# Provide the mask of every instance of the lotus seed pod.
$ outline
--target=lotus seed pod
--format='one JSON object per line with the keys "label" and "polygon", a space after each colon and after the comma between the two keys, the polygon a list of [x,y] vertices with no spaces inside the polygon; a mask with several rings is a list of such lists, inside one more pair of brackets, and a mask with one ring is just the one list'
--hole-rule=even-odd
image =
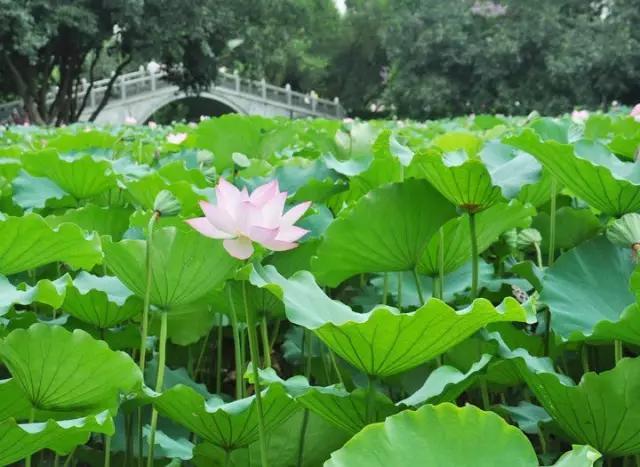
{"label": "lotus seed pod", "polygon": [[640,245],[640,214],[634,213],[629,213],[616,220],[607,230],[607,238],[613,243],[619,246],[636,249],[636,245]]}
{"label": "lotus seed pod", "polygon": [[518,236],[517,231],[516,229],[512,229],[503,233],[502,237],[507,245],[512,249],[516,249],[517,247],[517,242]]}
{"label": "lotus seed pod", "polygon": [[525,248],[530,246],[534,244],[540,244],[542,241],[542,237],[540,233],[537,229],[531,228],[526,228],[521,231],[518,235],[517,240],[517,244],[518,248]]}
{"label": "lotus seed pod", "polygon": [[170,191],[166,190],[161,190],[157,195],[155,199],[153,208],[155,212],[159,213],[160,216],[173,216],[177,215],[180,211],[181,207],[180,203]]}

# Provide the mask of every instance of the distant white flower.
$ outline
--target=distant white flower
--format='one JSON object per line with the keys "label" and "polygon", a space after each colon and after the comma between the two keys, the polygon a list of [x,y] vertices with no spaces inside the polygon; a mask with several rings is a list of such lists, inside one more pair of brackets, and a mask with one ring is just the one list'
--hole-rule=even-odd
{"label": "distant white flower", "polygon": [[471,9],[471,13],[475,15],[486,17],[497,17],[505,15],[507,12],[507,6],[491,1],[476,1],[473,5]]}
{"label": "distant white flower", "polygon": [[354,122],[354,119],[349,117],[345,117],[344,119],[343,117],[343,123],[348,124],[350,124]]}
{"label": "distant white flower", "polygon": [[136,125],[138,120],[131,116],[127,116],[124,120],[125,125]]}
{"label": "distant white flower", "polygon": [[149,129],[153,130],[157,128],[158,124],[153,121],[149,121],[148,124]]}
{"label": "distant white flower", "polygon": [[577,124],[581,124],[585,122],[589,117],[589,112],[586,110],[574,110],[571,115],[571,118],[573,122]]}
{"label": "distant white flower", "polygon": [[210,118],[210,116],[205,115],[201,115],[199,118],[201,122],[204,121],[209,120]]}
{"label": "distant white flower", "polygon": [[630,114],[636,121],[640,122],[640,104],[638,104],[634,106],[630,113]]}
{"label": "distant white flower", "polygon": [[147,72],[151,74],[155,74],[159,72],[161,67],[157,62],[153,61],[152,61],[147,64]]}
{"label": "distant white flower", "polygon": [[170,144],[179,145],[183,143],[186,139],[188,134],[184,133],[172,133],[167,136],[167,140]]}
{"label": "distant white flower", "polygon": [[196,128],[197,126],[198,125],[194,122],[189,122],[188,125],[190,128]]}

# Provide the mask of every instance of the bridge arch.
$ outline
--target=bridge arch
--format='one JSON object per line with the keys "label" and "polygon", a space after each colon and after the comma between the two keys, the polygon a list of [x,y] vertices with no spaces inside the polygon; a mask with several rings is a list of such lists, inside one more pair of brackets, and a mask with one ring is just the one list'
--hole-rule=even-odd
{"label": "bridge arch", "polygon": [[208,92],[203,92],[196,96],[192,96],[182,92],[178,92],[165,95],[160,98],[152,100],[148,106],[139,107],[140,111],[139,115],[133,115],[138,122],[146,122],[155,113],[164,107],[172,103],[192,97],[196,97],[200,99],[205,99],[219,103],[227,107],[237,114],[248,114],[248,111],[240,104],[229,97],[214,93]]}

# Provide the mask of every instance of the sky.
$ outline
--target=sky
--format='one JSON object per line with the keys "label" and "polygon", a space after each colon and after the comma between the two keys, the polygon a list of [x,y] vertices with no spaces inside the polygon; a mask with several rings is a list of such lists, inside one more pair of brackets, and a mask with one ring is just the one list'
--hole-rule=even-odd
{"label": "sky", "polygon": [[342,13],[344,13],[346,9],[345,2],[345,0],[334,0],[334,2],[338,10]]}

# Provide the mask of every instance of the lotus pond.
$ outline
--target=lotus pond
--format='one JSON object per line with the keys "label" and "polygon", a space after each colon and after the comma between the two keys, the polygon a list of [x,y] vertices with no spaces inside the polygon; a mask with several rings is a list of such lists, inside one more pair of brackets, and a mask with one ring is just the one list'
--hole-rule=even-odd
{"label": "lotus pond", "polygon": [[278,120],[229,115],[195,125],[43,128],[10,127],[0,131],[0,465],[49,466],[325,466],[329,467],[640,466],[640,273],[636,266],[640,240],[640,122],[627,115],[593,114],[583,118],[504,118],[486,115],[435,122]]}

